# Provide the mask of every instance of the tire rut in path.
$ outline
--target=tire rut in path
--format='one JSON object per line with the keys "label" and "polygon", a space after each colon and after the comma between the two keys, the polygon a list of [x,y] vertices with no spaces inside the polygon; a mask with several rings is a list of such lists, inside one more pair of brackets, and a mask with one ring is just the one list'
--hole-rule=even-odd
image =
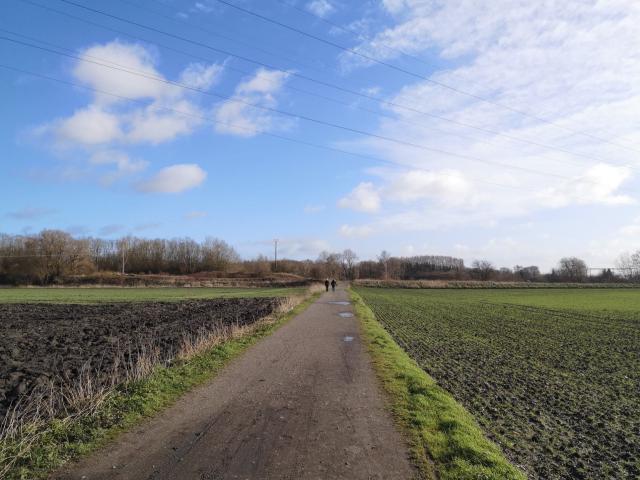
{"label": "tire rut in path", "polygon": [[147,479],[162,480],[291,479],[410,479],[416,474],[408,459],[408,450],[384,406],[384,401],[367,354],[360,341],[356,319],[340,317],[338,313],[352,310],[350,306],[328,303],[348,300],[345,290],[339,289],[325,294],[305,311],[272,334],[255,345],[225,368],[214,380],[182,397],[175,405],[131,431],[120,436],[116,441],[77,464],[56,473],[51,478],[57,480]]}

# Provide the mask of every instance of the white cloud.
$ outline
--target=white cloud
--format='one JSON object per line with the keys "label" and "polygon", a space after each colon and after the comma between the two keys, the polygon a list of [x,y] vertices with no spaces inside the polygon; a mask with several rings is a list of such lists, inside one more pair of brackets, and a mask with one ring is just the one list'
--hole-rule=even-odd
{"label": "white cloud", "polygon": [[183,114],[167,110],[156,104],[152,104],[143,109],[138,109],[128,115],[129,129],[126,140],[130,143],[149,143],[154,145],[172,140],[181,135],[187,135],[203,121],[199,116],[199,110],[191,102],[184,100],[173,103],[173,108]]}
{"label": "white cloud", "polygon": [[206,90],[210,88],[219,80],[223,67],[216,64],[206,65],[199,63],[192,63],[181,73],[179,83],[187,85],[193,88],[202,89]]}
{"label": "white cloud", "polygon": [[330,246],[327,241],[319,239],[307,238],[286,238],[284,239],[280,239],[278,243],[279,256],[290,258],[310,258],[315,257],[322,251],[329,250]]}
{"label": "white cloud", "polygon": [[[373,139],[352,141],[349,145],[401,165],[397,168],[378,169],[379,181],[368,182],[367,192],[375,192],[378,202],[363,210],[373,214],[368,225],[374,232],[431,230],[476,225],[495,225],[540,211],[585,206],[606,206],[612,211],[635,202],[640,162],[640,84],[633,79],[640,78],[640,40],[636,25],[640,23],[640,3],[627,1],[586,3],[579,0],[540,2],[502,0],[488,3],[477,3],[460,0],[383,0],[383,7],[395,16],[395,22],[355,48],[367,54],[392,61],[399,53],[387,45],[420,56],[440,55],[443,68],[431,74],[433,80],[546,119],[553,123],[543,122],[421,80],[407,78],[407,85],[388,100],[428,114],[395,107],[387,109],[397,117],[381,120],[376,133],[429,147],[424,150]],[[457,125],[434,117],[440,116],[514,137],[571,151],[576,155]],[[593,139],[593,135],[633,147],[629,150]],[[342,60],[352,66],[364,65],[356,57],[346,54]],[[351,193],[340,201],[345,206],[358,206]],[[574,134],[561,127],[586,133]]]}
{"label": "white cloud", "polygon": [[[76,79],[92,88],[102,90],[131,98],[140,99],[149,98],[156,99],[175,94],[176,87],[160,82],[148,77],[165,78],[155,69],[155,58],[151,51],[139,44],[126,43],[116,40],[108,43],[95,45],[83,50],[79,56],[92,62],[78,61],[73,70]],[[115,103],[124,101],[112,96],[96,93],[96,102],[103,104]],[[116,68],[104,67],[108,65]]]}
{"label": "white cloud", "polygon": [[59,121],[53,128],[58,138],[63,139],[68,143],[75,143],[83,145],[92,145],[103,144],[115,141],[122,138],[123,133],[121,129],[120,120],[118,116],[104,111],[103,108],[97,105],[91,105],[83,109],[76,111],[71,117]]}
{"label": "white cloud", "polygon": [[[81,50],[78,55],[87,61],[77,61],[71,70],[74,80],[97,90],[89,103],[66,118],[60,118],[34,129],[35,135],[51,137],[49,144],[66,154],[75,149],[83,153],[90,169],[104,169],[107,165],[116,168],[100,176],[101,183],[108,185],[125,176],[141,172],[149,163],[143,160],[133,160],[121,149],[136,145],[157,145],[191,134],[203,123],[204,117],[190,90],[168,83],[168,79],[157,68],[158,59],[156,53],[143,45],[116,40],[102,44],[97,44]],[[163,170],[150,181],[140,184],[140,189],[146,191],[179,192],[202,183],[206,174],[195,165],[178,165]],[[223,65],[213,64],[190,63],[180,72],[176,82],[193,88],[206,90],[217,82],[223,70]],[[83,169],[75,167],[69,170],[87,172]],[[175,183],[166,182],[172,175],[175,179]],[[117,96],[104,94],[109,91]]]}
{"label": "white cloud", "polygon": [[371,182],[362,182],[352,190],[349,194],[338,201],[338,206],[342,208],[347,208],[364,212],[375,212],[379,210],[381,201],[379,192]]}
{"label": "white cloud", "polygon": [[222,103],[217,107],[215,114],[218,122],[215,127],[216,132],[245,137],[251,137],[256,135],[261,131],[280,130],[288,128],[291,122],[278,118],[277,124],[274,115],[265,110],[253,107],[248,104],[254,104],[272,108],[278,105],[275,96],[281,89],[288,77],[288,73],[261,68],[256,71],[254,76],[242,82],[236,87],[234,96],[229,100]]}
{"label": "white cloud", "polygon": [[435,198],[448,204],[459,204],[469,199],[473,192],[473,186],[460,172],[454,171],[428,172],[411,170],[395,174],[385,191],[385,196],[393,200],[405,203],[411,203],[420,200]]}
{"label": "white cloud", "polygon": [[[203,121],[203,115],[191,98],[193,92],[170,83],[156,68],[157,56],[143,45],[116,41],[95,45],[80,52],[79,56],[92,62],[77,61],[72,72],[76,80],[90,87],[98,90],[90,104],[74,113],[71,117],[60,119],[39,129],[40,133],[53,133],[55,144],[64,148],[140,144],[156,144],[171,141],[179,136],[191,134]],[[179,75],[177,83],[204,90],[210,88],[220,77],[224,66],[213,64],[190,63]],[[101,92],[113,93],[118,96],[109,95]]]}
{"label": "white cloud", "polygon": [[374,233],[374,229],[371,226],[367,225],[354,226],[352,225],[345,224],[340,227],[339,231],[340,235],[347,237],[365,237],[369,236]]}
{"label": "white cloud", "polygon": [[629,195],[616,194],[621,185],[632,176],[629,169],[624,167],[616,167],[605,164],[598,164],[587,170],[583,176],[572,181],[556,187],[551,187],[544,190],[541,195],[544,203],[550,206],[558,207],[573,204],[581,205],[590,204],[623,205],[634,204],[635,200]]}
{"label": "white cloud", "polygon": [[205,13],[209,13],[213,11],[214,10],[213,6],[210,5],[202,2],[196,2],[193,7],[193,10],[199,11]]}
{"label": "white cloud", "polygon": [[143,182],[138,185],[138,189],[143,192],[154,193],[178,193],[195,188],[203,183],[207,176],[206,172],[196,164],[177,164],[162,169],[148,181]]}
{"label": "white cloud", "polygon": [[324,18],[324,17],[328,16],[335,11],[335,7],[327,0],[311,0],[307,5],[307,9],[314,14]]}
{"label": "white cloud", "polygon": [[96,166],[109,165],[115,166],[115,170],[105,174],[102,178],[102,183],[109,185],[121,177],[140,172],[146,169],[150,162],[143,160],[132,160],[125,152],[110,150],[103,150],[95,153],[89,158],[89,163]]}

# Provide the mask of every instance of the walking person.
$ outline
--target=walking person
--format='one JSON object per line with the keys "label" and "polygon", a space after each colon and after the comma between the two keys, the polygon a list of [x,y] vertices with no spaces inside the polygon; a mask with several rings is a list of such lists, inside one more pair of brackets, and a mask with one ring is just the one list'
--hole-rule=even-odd
{"label": "walking person", "polygon": [[329,287],[330,283],[328,279],[326,279],[324,283],[325,285],[325,287],[327,292],[329,291]]}
{"label": "walking person", "polygon": [[336,291],[335,290],[337,283],[335,279],[332,279],[331,283],[332,291]]}

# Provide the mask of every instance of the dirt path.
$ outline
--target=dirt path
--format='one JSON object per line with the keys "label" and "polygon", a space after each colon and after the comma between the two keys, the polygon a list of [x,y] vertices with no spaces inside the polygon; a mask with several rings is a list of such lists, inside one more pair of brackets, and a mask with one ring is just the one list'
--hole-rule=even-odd
{"label": "dirt path", "polygon": [[80,463],[51,477],[55,479],[181,479],[292,479],[409,479],[415,474],[407,458],[407,449],[387,412],[366,352],[360,342],[356,318],[339,316],[339,312],[352,312],[351,306],[331,303],[349,300],[344,289],[325,294],[304,312],[270,336],[264,339],[231,364],[210,383],[185,396],[174,406],[135,430],[121,436],[117,442]]}

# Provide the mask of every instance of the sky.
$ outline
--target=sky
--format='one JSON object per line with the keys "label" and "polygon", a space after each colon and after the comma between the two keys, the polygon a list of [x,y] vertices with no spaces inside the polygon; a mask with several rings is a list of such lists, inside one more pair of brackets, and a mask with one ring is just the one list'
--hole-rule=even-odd
{"label": "sky", "polygon": [[219,237],[229,242],[246,258],[272,253],[273,239],[278,238],[281,256],[313,259],[323,250],[353,249],[361,259],[375,258],[383,249],[399,256],[438,254],[493,261],[497,266],[536,265],[547,271],[563,256],[578,255],[592,267],[614,266],[619,254],[640,248],[640,34],[640,3],[634,0],[498,0],[490,2],[463,0],[116,0],[5,0],[0,7],[0,233],[31,234],[45,228],[61,229],[80,237]]}

